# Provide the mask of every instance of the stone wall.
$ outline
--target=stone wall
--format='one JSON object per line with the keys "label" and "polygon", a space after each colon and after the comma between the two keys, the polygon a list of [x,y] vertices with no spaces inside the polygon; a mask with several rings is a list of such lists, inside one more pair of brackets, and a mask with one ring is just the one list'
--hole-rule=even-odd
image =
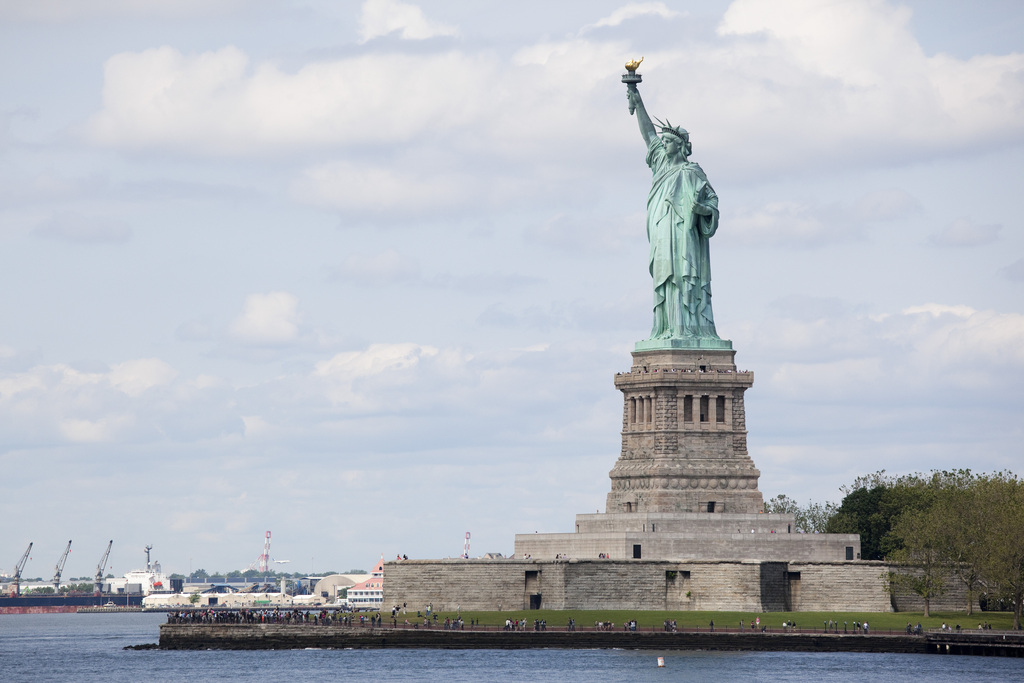
{"label": "stone wall", "polygon": [[[925,637],[877,635],[850,637],[812,633],[744,632],[671,632],[655,629],[599,631],[581,625],[579,630],[569,632],[561,625],[551,625],[544,631],[508,631],[468,627],[464,630],[403,627],[367,628],[300,624],[164,624],[160,626],[159,648],[166,650],[207,650],[214,649],[259,650],[312,648],[323,649],[402,648],[465,649],[577,648],[582,649],[608,648],[659,651],[688,650],[923,653],[929,651],[930,640],[935,634]],[[974,644],[964,654],[998,654],[1020,656],[1009,651],[1005,640],[995,641],[996,636],[990,636],[991,647],[981,652]],[[964,636],[949,634],[954,646],[963,644]],[[1021,648],[1019,636],[1009,647]]]}
{"label": "stone wall", "polygon": [[525,560],[411,560],[385,563],[384,609],[405,603],[408,610],[424,610],[429,603],[436,610],[553,609],[721,610],[726,611],[891,611],[886,585],[880,577],[885,568],[879,563],[856,562],[798,563],[747,561],[674,561],[604,560],[534,561]]}
{"label": "stone wall", "polygon": [[795,611],[851,611],[884,612],[892,611],[885,576],[887,568],[883,562],[860,562],[826,563],[790,563],[787,570],[790,596],[790,610]]}
{"label": "stone wall", "polygon": [[513,560],[407,560],[386,562],[384,566],[384,590],[382,611],[390,611],[392,606],[406,604],[409,611],[424,610],[430,604],[436,610],[452,611],[460,608],[468,610],[523,609],[529,607],[525,583],[526,571],[539,571],[539,563]]}
{"label": "stone wall", "polygon": [[[736,522],[732,532],[699,529],[689,532],[616,531],[560,534],[517,534],[515,538],[515,557],[521,558],[529,557],[536,560],[573,559],[597,559],[603,554],[615,560],[629,559],[688,560],[710,559],[717,560],[755,560],[779,562],[800,561],[841,562],[860,557],[860,538],[854,534],[814,534],[768,533],[762,528],[753,533],[735,531],[744,522]],[[748,517],[755,521],[768,515],[735,516]],[[640,555],[636,557],[637,547]]]}
{"label": "stone wall", "polygon": [[[930,602],[930,611],[947,612],[951,611],[962,612],[966,610],[967,602],[967,591],[965,586],[951,574],[946,580],[943,594],[932,598]],[[901,612],[905,611],[924,612],[924,599],[906,588],[897,588],[894,592],[892,603],[895,611]],[[973,611],[981,611],[976,596],[973,601]],[[977,621],[985,621],[980,617]]]}

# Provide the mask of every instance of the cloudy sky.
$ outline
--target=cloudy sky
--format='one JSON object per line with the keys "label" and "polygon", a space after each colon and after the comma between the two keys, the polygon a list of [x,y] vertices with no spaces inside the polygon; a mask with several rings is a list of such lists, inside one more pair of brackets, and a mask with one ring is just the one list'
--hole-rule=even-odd
{"label": "cloudy sky", "polygon": [[455,557],[470,530],[473,554],[511,551],[515,532],[571,531],[574,513],[602,510],[620,440],[621,398],[611,382],[651,323],[643,213],[651,172],[620,78],[625,60],[644,55],[642,92],[651,113],[690,129],[695,154],[721,198],[722,225],[711,246],[718,332],[733,341],[739,366],[756,374],[747,398],[749,444],[766,498],[783,493],[803,502],[841,499],[839,487],[878,469],[899,473],[961,467],[1022,472],[1024,353],[1024,8],[1018,2],[745,0],[710,2],[400,0],[0,0],[0,515],[0,566],[9,572],[30,540],[36,545],[25,575],[49,577],[67,539],[75,540],[64,576],[90,575],[109,538],[115,574],[142,565],[146,543],[168,571],[243,569],[260,554],[265,530],[273,531],[272,555],[292,571],[367,568],[380,556]]}

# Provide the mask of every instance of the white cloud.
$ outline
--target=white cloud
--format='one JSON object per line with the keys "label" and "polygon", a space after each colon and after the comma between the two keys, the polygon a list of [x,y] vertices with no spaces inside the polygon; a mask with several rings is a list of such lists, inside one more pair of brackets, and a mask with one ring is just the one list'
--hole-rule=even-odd
{"label": "white cloud", "polygon": [[48,22],[61,22],[97,18],[125,17],[185,18],[206,16],[225,13],[255,4],[253,0],[28,0],[0,0],[0,17],[9,19]]}
{"label": "white cloud", "polygon": [[[308,64],[291,74],[268,62],[252,66],[247,55],[234,46],[189,56],[167,46],[136,53],[121,53],[108,59],[104,68],[103,107],[87,124],[88,136],[97,144],[128,148],[145,147],[165,148],[184,153],[246,155],[280,149],[406,141],[429,130],[432,136],[474,120],[486,102],[472,95],[488,89],[493,68],[487,55],[470,56],[452,51],[423,55],[380,54]],[[452,93],[461,93],[458,106],[453,106]]]}
{"label": "white cloud", "polygon": [[681,13],[669,9],[663,2],[644,2],[642,3],[630,3],[613,11],[610,15],[604,17],[595,22],[584,27],[580,33],[597,28],[618,26],[624,22],[642,16],[655,16],[670,20]]}
{"label": "white cloud", "polygon": [[424,170],[374,166],[347,162],[334,162],[307,168],[291,185],[291,195],[299,201],[319,206],[362,212],[397,215],[415,213],[427,210],[452,207],[464,200],[468,189],[478,184],[470,177],[439,172],[429,173]]}
{"label": "white cloud", "polygon": [[872,221],[889,221],[901,219],[920,211],[922,207],[919,201],[911,194],[901,189],[895,188],[873,191],[861,197],[856,203],[856,210],[859,216],[865,220]]}
{"label": "white cloud", "polygon": [[37,447],[64,441],[79,443],[129,443],[159,439],[185,440],[224,433],[230,430],[237,419],[219,400],[224,392],[224,385],[200,378],[190,382],[176,382],[179,372],[167,363],[157,358],[128,359],[107,369],[83,371],[64,364],[38,365],[20,372],[0,373],[0,433],[7,445],[31,444]]}
{"label": "white cloud", "polygon": [[869,192],[850,204],[819,205],[792,200],[772,201],[760,206],[741,206],[733,210],[725,209],[722,220],[727,229],[722,231],[722,240],[731,244],[751,246],[782,246],[813,248],[861,240],[865,238],[867,226],[874,223],[904,219],[921,210],[920,202],[912,195],[900,189],[890,189]]}
{"label": "white cloud", "polygon": [[631,216],[601,216],[594,218],[590,216],[582,217],[569,214],[559,214],[525,229],[523,237],[531,243],[545,244],[574,254],[599,252],[610,253],[620,253],[635,242],[645,223],[645,216],[638,213]]}
{"label": "white cloud", "polygon": [[36,375],[24,373],[0,378],[0,398],[5,400],[22,393],[43,389],[45,385],[40,377]]}
{"label": "white cloud", "polygon": [[[914,345],[924,362],[960,372],[976,374],[987,382],[998,381],[998,372],[1024,369],[1024,314],[978,311],[966,306],[940,306],[935,303],[919,307],[908,308],[904,312],[906,326],[899,333],[912,340]],[[989,377],[987,372],[978,367],[976,363],[985,363],[989,368],[1002,368]]]}
{"label": "white cloud", "polygon": [[[341,352],[328,360],[317,363],[313,375],[326,381],[327,385],[326,394],[334,405],[343,404],[360,411],[376,409],[380,406],[379,395],[376,399],[360,394],[355,384],[362,379],[375,376],[375,393],[392,382],[408,384],[414,381],[411,371],[427,359],[436,357],[440,354],[437,348],[409,343],[397,344],[373,344],[364,351]],[[381,375],[388,375],[387,380]]]}
{"label": "white cloud", "polygon": [[805,72],[824,76],[857,88],[879,86],[882,75],[917,65],[923,58],[923,53],[906,27],[911,16],[910,8],[889,6],[878,0],[822,3],[815,0],[780,0],[770,3],[754,0],[736,0],[728,8],[718,29],[720,34],[741,36],[762,35],[771,39],[775,47],[783,49],[786,58]]}
{"label": "white cloud", "polygon": [[365,350],[339,353],[328,360],[317,363],[315,371],[316,376],[337,378],[343,381],[369,376],[396,369],[408,369],[418,364],[421,358],[437,356],[438,352],[437,348],[421,346],[411,343],[401,344],[374,344]]}
{"label": "white cloud", "polygon": [[123,221],[93,217],[74,213],[63,212],[55,215],[50,219],[37,225],[31,232],[38,237],[83,244],[122,243],[129,241],[132,235],[132,229]]}
{"label": "white cloud", "polygon": [[929,239],[932,244],[943,247],[973,247],[993,243],[998,237],[1002,226],[993,224],[979,225],[966,218],[962,217],[956,219],[938,232],[932,234]]}
{"label": "white cloud", "polygon": [[861,234],[844,221],[839,220],[835,212],[792,201],[775,201],[756,208],[741,208],[721,219],[728,222],[728,231],[724,232],[725,239],[731,243],[755,246],[762,245],[784,245],[802,247],[813,247],[859,239]]}
{"label": "white cloud", "polygon": [[730,129],[744,137],[729,143],[744,155],[781,148],[760,141],[779,136],[787,142],[789,160],[809,156],[890,157],[933,147],[949,150],[958,146],[1022,138],[1024,119],[1019,115],[1024,99],[1024,82],[1017,76],[1024,67],[1024,55],[980,56],[964,61],[943,54],[927,57],[908,28],[910,10],[878,1],[821,3],[813,0],[782,0],[772,3],[738,0],[726,11],[718,32],[722,37],[734,39],[729,52],[716,54],[716,68],[691,86],[732,109]]}
{"label": "white cloud", "polygon": [[374,38],[388,35],[401,30],[401,38],[407,40],[422,40],[435,37],[457,35],[457,29],[441,23],[428,20],[419,6],[392,0],[366,0],[362,6],[360,17],[360,41],[364,43]]}
{"label": "white cloud", "polygon": [[233,338],[242,343],[252,345],[276,345],[288,343],[297,340],[299,319],[298,308],[298,299],[293,295],[286,292],[269,292],[264,294],[252,294],[246,297],[242,314],[231,323],[229,331]]}
{"label": "white cloud", "polygon": [[95,420],[69,418],[60,421],[59,426],[60,433],[68,441],[78,443],[97,443],[110,442],[122,435],[123,431],[133,423],[130,416],[111,416]]}
{"label": "white cloud", "polygon": [[986,391],[988,400],[997,395],[1011,396],[1024,374],[1024,315],[977,310],[967,306],[930,303],[906,308],[898,314],[879,316],[829,316],[806,321],[770,320],[759,331],[757,336],[785,349],[786,360],[778,364],[769,379],[773,392],[789,400],[806,400],[810,397],[825,402],[862,404],[866,399],[875,411],[923,402],[953,402]]}
{"label": "white cloud", "polygon": [[109,376],[112,385],[132,397],[137,397],[150,388],[165,385],[172,381],[178,374],[176,370],[166,363],[156,358],[148,358],[129,361],[113,366]]}
{"label": "white cloud", "polygon": [[947,315],[951,315],[963,319],[969,318],[976,312],[973,308],[963,305],[949,305],[933,303],[928,303],[923,305],[907,307],[900,312],[905,315],[910,316],[921,314],[927,314],[933,318],[937,318]]}
{"label": "white cloud", "polygon": [[[188,56],[170,47],[114,55],[105,64],[102,107],[86,128],[93,143],[120,148],[157,148],[185,154],[248,155],[311,149],[325,155],[333,145],[373,152],[371,180],[407,186],[401,172],[384,168],[393,162],[391,150],[431,146],[473,154],[476,164],[491,158],[496,168],[509,159],[529,160],[544,173],[561,160],[567,144],[621,148],[629,122],[622,108],[609,107],[624,56],[631,51],[627,41],[572,38],[524,45],[508,61],[484,47],[459,50],[426,47],[415,54],[384,52],[308,63],[290,71],[270,62],[251,63],[247,54],[234,47]],[[725,14],[718,33],[697,43],[647,53],[644,90],[653,114],[682,120],[695,134],[696,159],[712,148],[718,162],[740,174],[812,169],[845,160],[859,163],[928,158],[982,145],[994,146],[1024,139],[1024,78],[1024,55],[982,56],[963,61],[943,54],[928,58],[907,28],[907,11],[877,2],[831,3],[785,0],[770,5],[738,1]],[[343,188],[331,193],[316,180],[336,175],[350,179],[358,160],[314,164],[298,185],[312,199],[349,205],[359,198]],[[432,183],[435,205],[450,195],[450,183]],[[908,210],[896,196],[875,207],[891,212]]]}
{"label": "white cloud", "polygon": [[335,278],[367,286],[381,286],[394,283],[417,281],[421,278],[418,261],[391,248],[373,255],[353,254],[349,255],[335,272]]}

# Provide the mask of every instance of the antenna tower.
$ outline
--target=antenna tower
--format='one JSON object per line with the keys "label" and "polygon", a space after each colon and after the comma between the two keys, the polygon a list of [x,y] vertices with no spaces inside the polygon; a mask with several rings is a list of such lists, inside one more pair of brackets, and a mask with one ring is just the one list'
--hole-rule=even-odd
{"label": "antenna tower", "polygon": [[269,571],[271,535],[271,532],[267,529],[265,536],[264,552],[259,559],[259,571],[265,574]]}
{"label": "antenna tower", "polygon": [[254,570],[260,573],[265,574],[269,572],[269,564],[273,561],[270,555],[271,533],[269,530],[265,532],[265,540],[263,553],[247,567],[246,571]]}

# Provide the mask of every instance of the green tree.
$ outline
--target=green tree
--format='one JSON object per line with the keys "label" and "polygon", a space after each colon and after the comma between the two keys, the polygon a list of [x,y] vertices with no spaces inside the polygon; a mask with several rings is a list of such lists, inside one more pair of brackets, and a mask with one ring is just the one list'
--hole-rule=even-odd
{"label": "green tree", "polygon": [[966,613],[972,615],[974,603],[984,585],[982,560],[984,555],[984,544],[990,511],[986,509],[981,494],[985,478],[977,477],[968,470],[934,473],[932,480],[937,489],[933,506],[942,521],[943,529],[938,539],[938,547],[947,560],[952,576],[964,586],[966,594]]}
{"label": "green tree", "polygon": [[1011,473],[1004,472],[982,478],[978,485],[978,501],[988,512],[981,563],[984,583],[996,594],[1012,605],[1014,617],[1013,626],[1015,630],[1021,627],[1022,604],[1024,600],[1024,502],[1024,483]]}
{"label": "green tree", "polygon": [[901,548],[901,539],[892,533],[893,525],[898,517],[907,510],[922,509],[929,504],[931,494],[927,480],[918,474],[906,475],[898,478],[887,476],[881,471],[856,480],[853,487],[843,489],[846,495],[836,511],[827,521],[825,531],[829,533],[855,533],[861,536],[861,558],[871,560],[883,560]]}
{"label": "green tree", "polygon": [[920,596],[924,603],[924,617],[930,617],[931,600],[945,593],[947,578],[950,574],[950,562],[943,550],[942,536],[947,530],[947,509],[937,505],[924,510],[910,509],[901,514],[893,524],[892,534],[900,540],[900,547],[893,551],[889,559],[896,567],[890,574],[890,580],[894,586],[908,589]]}
{"label": "green tree", "polygon": [[793,499],[783,494],[780,494],[764,503],[764,509],[766,513],[781,514],[791,514],[795,516],[796,530],[807,533],[824,532],[828,522],[838,509],[838,505],[831,502],[821,503],[809,502],[806,506],[802,506]]}
{"label": "green tree", "polygon": [[860,488],[853,490],[845,496],[836,512],[826,524],[826,533],[851,534],[859,534],[861,543],[861,558],[869,560],[882,560],[882,538],[890,529],[890,522],[879,514],[882,498],[886,490],[879,485],[870,489]]}

